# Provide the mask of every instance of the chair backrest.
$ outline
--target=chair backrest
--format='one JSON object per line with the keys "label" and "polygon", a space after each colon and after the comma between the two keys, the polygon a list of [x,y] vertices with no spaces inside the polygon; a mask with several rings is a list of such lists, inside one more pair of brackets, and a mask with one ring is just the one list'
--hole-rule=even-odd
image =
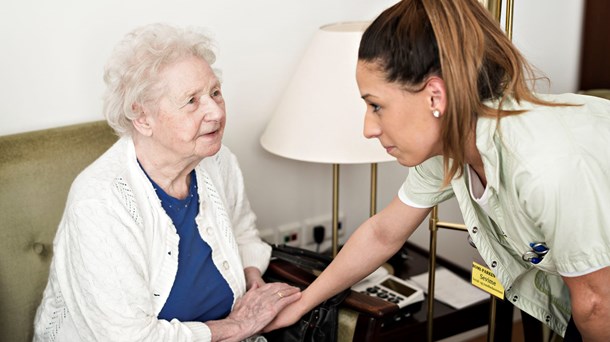
{"label": "chair backrest", "polygon": [[22,342],[32,340],[34,315],[46,284],[52,255],[52,242],[63,211],[68,191],[72,182],[79,172],[98,157],[118,139],[105,121],[94,122],[17,134],[0,137],[0,341]]}

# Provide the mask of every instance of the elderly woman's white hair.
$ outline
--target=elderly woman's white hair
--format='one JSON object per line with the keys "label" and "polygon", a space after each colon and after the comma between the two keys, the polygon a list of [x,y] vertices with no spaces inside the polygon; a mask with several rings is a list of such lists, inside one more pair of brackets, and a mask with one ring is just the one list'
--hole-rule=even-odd
{"label": "elderly woman's white hair", "polygon": [[131,135],[133,127],[131,121],[137,118],[141,113],[133,110],[145,104],[155,103],[161,95],[157,75],[162,68],[185,57],[192,56],[200,57],[212,65],[215,60],[212,40],[199,28],[180,28],[164,24],[157,23],[138,28],[127,34],[124,38],[115,48],[105,67],[104,80],[106,84],[106,91],[104,97],[103,111],[108,123],[119,136]]}

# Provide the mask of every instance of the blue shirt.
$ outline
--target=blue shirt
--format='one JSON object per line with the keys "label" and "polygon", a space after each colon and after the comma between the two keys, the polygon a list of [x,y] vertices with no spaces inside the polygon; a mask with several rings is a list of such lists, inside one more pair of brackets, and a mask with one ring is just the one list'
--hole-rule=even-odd
{"label": "blue shirt", "polygon": [[234,298],[231,289],[214,264],[211,255],[212,251],[209,245],[200,236],[195,219],[199,210],[199,198],[197,190],[197,181],[193,170],[190,175],[191,179],[189,193],[185,199],[177,199],[169,195],[149,178],[165,211],[172,220],[180,238],[179,243],[178,268],[175,280],[169,296],[158,316],[159,319],[171,320],[204,322],[226,317],[230,312]]}

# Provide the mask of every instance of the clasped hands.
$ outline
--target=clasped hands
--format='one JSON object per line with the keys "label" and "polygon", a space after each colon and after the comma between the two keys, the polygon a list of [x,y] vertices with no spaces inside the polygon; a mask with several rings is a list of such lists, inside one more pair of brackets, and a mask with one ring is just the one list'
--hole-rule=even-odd
{"label": "clasped hands", "polygon": [[[287,292],[282,289],[278,289],[276,293],[278,300],[278,304],[282,306],[270,319],[262,330],[262,332],[267,332],[294,324],[304,315],[307,310],[306,308],[301,308],[302,301],[298,302],[301,297],[301,292],[293,293],[291,289]],[[247,286],[248,290],[255,286],[261,288],[269,284],[266,285],[258,269],[250,268],[246,268],[245,271]],[[278,285],[282,283],[271,283]],[[279,299],[286,299],[286,300],[279,301]]]}
{"label": "clasped hands", "polygon": [[288,305],[298,300],[301,296],[300,289],[284,283],[268,283],[261,286],[256,283],[246,292],[244,296],[237,300],[233,309],[227,318],[235,321],[246,335],[246,337],[259,333],[275,318],[278,313]]}
{"label": "clasped hands", "polygon": [[260,272],[251,268],[247,268],[245,273],[246,277],[247,291],[241,298],[237,299],[231,313],[223,320],[206,322],[212,331],[213,341],[241,341],[251,336],[261,333],[266,326],[287,306],[296,301],[302,296],[299,288],[283,283],[265,283],[262,278]]}

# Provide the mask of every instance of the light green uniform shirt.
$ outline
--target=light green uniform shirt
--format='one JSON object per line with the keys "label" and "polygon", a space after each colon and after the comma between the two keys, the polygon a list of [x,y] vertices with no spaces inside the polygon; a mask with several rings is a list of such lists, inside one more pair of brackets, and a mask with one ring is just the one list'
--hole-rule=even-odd
{"label": "light green uniform shirt", "polygon": [[[434,157],[409,170],[408,177],[398,193],[404,203],[417,207],[431,207],[453,196],[457,199],[470,235],[482,257],[504,287],[506,298],[522,310],[546,323],[555,331],[563,335],[571,313],[569,292],[559,275],[570,276],[582,275],[610,265],[610,101],[582,95],[565,94],[539,96],[550,101],[583,105],[555,107],[537,106],[527,103],[517,104],[510,101],[504,105],[504,109],[526,109],[526,113],[501,119],[498,130],[496,118],[478,118],[476,130],[476,144],[483,160],[489,195],[489,215],[473,200],[469,192],[467,171],[452,181],[449,187],[442,189],[443,167],[442,157]],[[523,254],[531,250],[531,242],[545,242],[550,250],[540,263],[535,265],[522,259]]]}

